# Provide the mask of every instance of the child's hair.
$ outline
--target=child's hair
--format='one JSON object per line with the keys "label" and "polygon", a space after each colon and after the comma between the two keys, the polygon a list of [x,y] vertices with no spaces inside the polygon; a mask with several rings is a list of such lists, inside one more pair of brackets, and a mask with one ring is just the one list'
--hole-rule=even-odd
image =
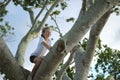
{"label": "child's hair", "polygon": [[52,29],[49,27],[44,27],[42,30],[42,34],[41,35],[44,39],[43,32],[44,34],[46,29]]}

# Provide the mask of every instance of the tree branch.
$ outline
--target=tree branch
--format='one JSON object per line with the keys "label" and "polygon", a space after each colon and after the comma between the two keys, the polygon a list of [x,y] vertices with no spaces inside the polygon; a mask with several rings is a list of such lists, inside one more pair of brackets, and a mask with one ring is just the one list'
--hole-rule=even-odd
{"label": "tree branch", "polygon": [[[78,55],[75,57],[79,56],[79,58],[75,59],[76,61],[76,70],[75,79],[74,80],[78,79],[81,80],[86,80],[87,78],[87,77],[89,70],[90,64],[93,58],[95,48],[97,41],[97,40],[99,37],[99,35],[105,24],[109,17],[111,13],[110,11],[107,12],[103,15],[105,16],[102,16],[98,22],[94,25],[93,26],[91,29],[90,34],[90,35],[87,46],[86,51],[82,56],[80,56],[82,49],[79,53],[78,51],[79,54],[75,54]],[[80,70],[82,73],[82,74],[79,72]],[[80,61],[79,63],[77,62]],[[82,66],[79,66],[80,65]]]}
{"label": "tree branch", "polygon": [[75,63],[75,68],[76,66],[75,70],[76,68],[74,78],[73,80],[87,80],[86,77],[88,76],[84,74],[86,73],[85,70],[89,70],[88,69],[84,67],[83,61],[85,52],[82,47],[78,47],[80,48],[77,48],[75,55],[75,59],[74,57]]}
{"label": "tree branch", "polygon": [[75,53],[75,52],[79,46],[80,45],[76,46],[71,50],[71,52],[69,58],[65,64],[62,65],[64,66],[62,66],[60,71],[58,71],[57,79],[55,80],[62,80],[63,76],[65,73],[67,68],[71,63],[74,57]]}
{"label": "tree branch", "polygon": [[99,35],[105,24],[109,17],[109,16],[111,13],[109,10],[105,15],[104,13],[104,17],[103,15],[98,22],[94,25],[93,26],[91,29],[90,33],[90,37],[88,41],[87,47],[85,53],[82,49],[78,49],[78,50],[76,54],[75,61],[76,71],[75,75],[74,80],[79,80],[77,79],[82,80],[86,80],[87,78],[87,76],[88,74],[91,61],[92,61],[95,48],[96,42],[97,44],[97,40],[99,37]]}
{"label": "tree branch", "polygon": [[[102,30],[109,17],[111,13],[111,11],[109,11],[105,13],[99,20],[91,29],[89,38],[88,43],[86,50],[86,61],[89,66],[90,64],[90,60],[91,62],[94,54],[94,52],[96,47],[97,41]],[[88,63],[88,61],[89,61],[89,62]]]}
{"label": "tree branch", "polygon": [[7,46],[2,38],[0,36],[0,71],[5,74],[6,78],[8,78],[10,80],[26,80],[27,76],[29,72],[18,65],[15,60],[13,56]]}
{"label": "tree branch", "polygon": [[[34,80],[40,79],[41,80],[49,80],[53,74],[54,73],[61,62],[67,54],[83,37],[87,32],[92,25],[96,23],[96,21],[98,21],[102,16],[103,15],[110,9],[117,4],[116,2],[115,1],[117,0],[111,0],[110,5],[103,0],[97,0],[98,2],[91,7],[89,9],[81,18],[81,14],[78,18],[76,22],[73,26],[71,30],[67,33],[60,39],[55,43],[53,47],[42,62],[34,78]],[[60,43],[62,43],[62,45],[57,45]],[[116,4],[113,4],[115,2]]]}
{"label": "tree branch", "polygon": [[[55,19],[52,15],[50,15],[51,19],[54,21],[57,27],[57,30],[54,30],[59,33],[59,36],[62,37],[62,34],[57,23],[57,22]],[[57,31],[58,30],[58,31]]]}
{"label": "tree branch", "polygon": [[30,16],[31,23],[33,26],[34,20],[34,13],[32,9],[29,9],[28,11]]}
{"label": "tree branch", "polygon": [[53,11],[54,7],[58,4],[60,0],[56,0],[50,8],[45,15],[45,16],[42,21],[37,30],[38,33],[41,29],[46,20],[49,16],[52,11]]}
{"label": "tree branch", "polygon": [[[37,15],[34,21],[33,22],[31,29],[32,30],[34,30],[35,24],[36,24],[39,17],[44,10],[47,4],[48,0],[46,0],[45,4],[44,5],[40,11]],[[37,27],[36,28],[37,30]]]}

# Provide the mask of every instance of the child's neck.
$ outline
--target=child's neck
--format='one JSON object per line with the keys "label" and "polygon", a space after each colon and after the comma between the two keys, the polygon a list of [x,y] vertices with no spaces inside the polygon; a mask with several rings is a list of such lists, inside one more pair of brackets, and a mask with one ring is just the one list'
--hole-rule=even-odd
{"label": "child's neck", "polygon": [[50,39],[45,37],[45,39],[44,37],[45,41],[48,41]]}

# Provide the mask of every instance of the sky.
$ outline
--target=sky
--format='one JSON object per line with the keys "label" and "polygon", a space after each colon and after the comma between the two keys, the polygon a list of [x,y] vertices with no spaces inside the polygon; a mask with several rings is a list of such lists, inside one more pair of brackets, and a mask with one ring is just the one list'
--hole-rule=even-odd
{"label": "sky", "polygon": [[[6,8],[10,11],[9,12],[5,18],[6,21],[10,21],[9,22],[11,26],[14,26],[15,30],[15,36],[13,36],[13,39],[11,39],[7,38],[6,41],[7,44],[13,54],[14,55],[15,55],[17,48],[18,45],[20,41],[24,36],[30,28],[31,25],[30,22],[29,16],[27,12],[23,11],[23,9],[22,8],[18,6],[19,7],[14,6],[11,4]],[[112,14],[109,19],[100,35],[100,37],[102,41],[103,44],[106,44],[112,48],[117,49],[119,49],[120,51],[120,35],[119,37],[120,31],[120,25],[119,20],[120,22],[120,16],[116,16],[115,14]],[[64,34],[68,31],[69,31],[72,26],[74,23],[71,22],[67,23],[65,21],[66,18],[72,17],[77,18],[79,13],[80,9],[81,0],[75,0],[77,1],[71,0],[68,3],[69,5],[67,9],[61,13],[57,20],[58,22],[58,24],[62,33]],[[33,64],[29,61],[29,57],[32,52],[33,52],[36,47],[35,47],[37,44],[38,39],[39,38],[35,39],[28,45],[27,51],[26,49],[25,60],[24,67],[30,70],[31,70],[34,64]],[[58,33],[57,33],[53,31],[51,37],[52,38],[53,38],[52,44],[54,44],[54,43],[59,37]],[[49,22],[47,23],[54,24],[53,21],[49,20],[46,21]],[[87,35],[86,36],[87,38]]]}

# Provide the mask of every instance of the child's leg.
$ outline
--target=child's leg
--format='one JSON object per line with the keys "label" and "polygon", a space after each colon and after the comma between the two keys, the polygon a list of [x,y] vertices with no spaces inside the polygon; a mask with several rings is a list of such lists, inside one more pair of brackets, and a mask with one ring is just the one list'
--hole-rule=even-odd
{"label": "child's leg", "polygon": [[34,60],[35,65],[34,66],[31,73],[30,74],[31,78],[33,79],[34,76],[38,68],[41,63],[43,58],[38,57],[37,56]]}
{"label": "child's leg", "polygon": [[31,73],[31,74],[32,79],[35,74],[38,68],[41,63],[42,59],[41,61],[37,61],[34,66]]}

